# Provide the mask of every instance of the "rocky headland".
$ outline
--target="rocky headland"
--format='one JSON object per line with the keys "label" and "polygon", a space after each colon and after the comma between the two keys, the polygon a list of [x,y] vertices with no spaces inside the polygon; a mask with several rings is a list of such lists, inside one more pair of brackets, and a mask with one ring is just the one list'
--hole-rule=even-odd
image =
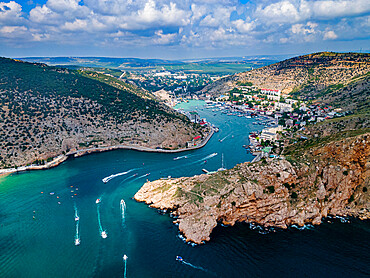
{"label": "rocky headland", "polygon": [[298,154],[289,156],[284,159],[265,160],[255,163],[242,163],[229,170],[222,171],[212,174],[205,174],[197,176],[153,181],[145,183],[141,189],[134,196],[135,200],[149,204],[153,208],[171,211],[176,218],[174,222],[178,223],[179,229],[187,240],[199,244],[210,240],[211,233],[218,223],[233,225],[237,222],[244,222],[253,223],[266,227],[286,228],[294,224],[302,226],[308,223],[316,225],[320,224],[323,217],[332,216],[351,216],[363,219],[368,219],[370,215],[369,175],[370,171],[370,133],[368,131],[359,135],[348,135],[334,141],[324,142],[305,148],[301,148]]}

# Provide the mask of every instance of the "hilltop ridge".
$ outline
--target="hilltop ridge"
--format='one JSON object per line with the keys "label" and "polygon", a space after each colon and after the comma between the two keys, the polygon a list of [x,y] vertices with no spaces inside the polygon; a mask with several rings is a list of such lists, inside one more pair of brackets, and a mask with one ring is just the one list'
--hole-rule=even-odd
{"label": "hilltop ridge", "polygon": [[[346,87],[361,79],[367,83],[368,79],[367,75],[370,70],[370,54],[366,53],[344,53],[321,52],[292,58],[274,64],[250,71],[237,74],[220,79],[204,88],[203,91],[211,94],[215,96],[226,93],[236,87],[239,82],[251,82],[255,87],[281,90],[283,94],[289,94],[303,100],[314,100],[323,99],[328,93],[335,93],[340,90],[344,91]],[[368,86],[364,86],[366,90],[368,96]]]}

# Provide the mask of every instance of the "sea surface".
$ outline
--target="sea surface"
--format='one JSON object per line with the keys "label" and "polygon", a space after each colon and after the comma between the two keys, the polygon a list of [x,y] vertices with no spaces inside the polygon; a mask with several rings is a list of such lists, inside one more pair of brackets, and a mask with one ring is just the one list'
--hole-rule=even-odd
{"label": "sea surface", "polygon": [[[0,277],[195,277],[370,277],[370,258],[369,253],[370,226],[369,221],[350,220],[349,222],[338,219],[331,219],[316,227],[307,227],[302,230],[293,228],[266,233],[245,223],[230,227],[216,227],[211,236],[211,241],[203,245],[193,246],[184,242],[168,214],[162,214],[142,203],[137,203],[132,198],[147,179],[152,180],[167,176],[178,177],[202,174],[202,169],[216,170],[222,166],[222,153],[225,168],[230,168],[239,163],[254,159],[241,145],[248,144],[249,131],[259,130],[261,126],[252,124],[254,120],[235,116],[228,116],[219,112],[203,108],[204,102],[192,101],[178,105],[187,110],[196,109],[202,116],[220,128],[205,147],[198,150],[175,154],[163,154],[121,150],[91,155],[69,160],[54,169],[16,174],[0,178]],[[120,174],[103,184],[102,179],[113,174]],[[184,262],[175,261],[177,255],[183,256]],[[106,231],[107,238],[102,238],[101,231]],[[122,258],[124,253],[129,257],[125,262]],[[77,237],[81,245],[74,245]],[[100,203],[95,203],[99,197]]]}

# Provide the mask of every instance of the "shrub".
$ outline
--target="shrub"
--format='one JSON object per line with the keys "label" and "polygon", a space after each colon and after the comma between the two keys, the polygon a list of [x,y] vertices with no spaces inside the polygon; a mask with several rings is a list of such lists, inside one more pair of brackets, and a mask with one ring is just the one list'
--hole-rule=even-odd
{"label": "shrub", "polygon": [[367,188],[365,187],[363,187],[363,192],[367,192]]}
{"label": "shrub", "polygon": [[298,195],[297,193],[293,191],[291,194],[291,198],[296,199],[297,199]]}
{"label": "shrub", "polygon": [[344,172],[343,170],[343,175],[347,176],[348,175],[348,171],[346,169]]}
{"label": "shrub", "polygon": [[291,187],[289,183],[283,183],[283,186],[287,188],[287,189],[291,189],[289,188]]}
{"label": "shrub", "polygon": [[275,191],[275,190],[274,186],[268,186],[267,188],[270,193],[274,193]]}
{"label": "shrub", "polygon": [[348,201],[350,204],[353,200],[354,202],[354,195],[352,194],[348,200]]}

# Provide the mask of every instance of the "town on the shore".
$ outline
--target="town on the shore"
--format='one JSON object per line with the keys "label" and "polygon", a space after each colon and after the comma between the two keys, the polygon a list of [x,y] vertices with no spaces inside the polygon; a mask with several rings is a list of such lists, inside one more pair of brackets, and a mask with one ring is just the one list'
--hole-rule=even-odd
{"label": "town on the shore", "polygon": [[[257,88],[250,82],[241,83],[226,94],[215,97],[207,93],[201,94],[188,94],[179,96],[173,93],[167,93],[165,102],[171,107],[183,101],[187,102],[191,99],[200,100],[205,100],[205,106],[199,109],[208,109],[214,112],[219,112],[231,116],[251,118],[255,119],[256,130],[249,133],[249,142],[242,146],[256,156],[253,161],[257,161],[263,158],[268,159],[278,158],[287,141],[292,139],[297,140],[297,134],[299,135],[298,140],[305,140],[308,138],[303,135],[308,125],[325,121],[325,120],[344,116],[352,113],[352,111],[344,111],[340,108],[324,105],[310,101],[304,101],[294,98],[289,94],[284,93],[280,90],[276,89]],[[187,112],[181,109],[176,109],[181,113],[187,116],[192,122],[197,123],[203,126],[211,126],[217,133],[218,129],[211,123],[207,122],[207,119],[200,117],[197,111]],[[196,145],[201,138],[194,138],[192,142],[188,142],[188,146]],[[295,138],[292,137],[294,131]]]}

